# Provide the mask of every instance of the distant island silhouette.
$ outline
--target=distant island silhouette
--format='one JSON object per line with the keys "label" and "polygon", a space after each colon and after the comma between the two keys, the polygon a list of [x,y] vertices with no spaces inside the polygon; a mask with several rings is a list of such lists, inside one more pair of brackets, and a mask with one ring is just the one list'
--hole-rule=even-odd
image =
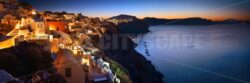
{"label": "distant island silhouette", "polygon": [[151,17],[146,17],[142,19],[140,19],[135,16],[123,14],[120,15],[111,17],[112,18],[108,18],[108,20],[114,20],[118,21],[117,26],[118,24],[118,29],[121,33],[136,34],[146,33],[149,32],[149,26],[164,25],[206,25],[223,24],[250,24],[250,21],[242,21],[234,19],[226,19],[222,21],[213,21],[209,19],[198,17],[194,17],[179,19],[166,19]]}
{"label": "distant island silhouette", "polygon": [[[234,19],[226,19],[222,21],[213,21],[209,19],[198,17],[194,17],[179,19],[168,19],[160,18],[150,17],[146,17],[140,20],[143,21],[143,22],[148,24],[149,25],[153,26],[154,25],[204,25],[221,24],[249,24],[250,22],[250,21],[242,21]],[[126,20],[137,20],[139,19],[135,16],[123,14],[116,16],[109,18],[109,19]]]}
{"label": "distant island silhouette", "polygon": [[163,19],[151,17],[147,17],[142,20],[148,24],[153,26],[154,25],[205,25],[220,24],[249,24],[249,22],[247,21],[242,21],[234,19],[226,19],[222,21],[214,21],[207,19],[199,17],[195,17],[180,19]]}

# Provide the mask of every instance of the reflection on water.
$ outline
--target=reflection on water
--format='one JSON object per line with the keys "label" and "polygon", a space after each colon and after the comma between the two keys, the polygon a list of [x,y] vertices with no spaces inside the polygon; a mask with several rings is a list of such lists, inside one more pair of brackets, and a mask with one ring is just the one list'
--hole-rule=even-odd
{"label": "reflection on water", "polygon": [[[211,26],[154,26],[150,28],[151,32],[144,35],[138,36],[137,40],[139,44],[136,50],[142,54],[154,64],[161,73],[165,76],[164,81],[170,83],[246,83],[250,82],[250,25],[213,25]],[[152,56],[146,56],[150,54]],[[145,52],[148,50],[148,53]]]}

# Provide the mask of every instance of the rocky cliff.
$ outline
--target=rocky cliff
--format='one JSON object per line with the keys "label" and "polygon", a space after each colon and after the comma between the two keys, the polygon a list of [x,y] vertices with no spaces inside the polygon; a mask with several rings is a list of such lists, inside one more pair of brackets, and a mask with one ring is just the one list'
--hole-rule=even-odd
{"label": "rocky cliff", "polygon": [[149,25],[142,20],[137,18],[138,17],[127,15],[122,15],[124,14],[120,15],[109,18],[110,20],[114,20],[118,21],[118,22],[117,26],[120,33],[133,34],[138,34],[145,33],[149,32]]}
{"label": "rocky cliff", "polygon": [[[134,49],[136,46],[136,44],[131,41],[132,40],[127,37],[129,36],[124,35],[120,35],[116,33],[112,33],[114,34],[107,34],[112,36],[109,36],[109,38],[105,38],[105,36],[100,40],[105,40],[106,41],[100,41],[104,43],[104,45],[100,45],[99,48],[102,49],[105,54],[106,57],[113,60],[121,65],[128,71],[130,79],[134,82],[132,83],[163,83],[162,79],[163,77],[161,73],[159,73],[151,63],[151,62],[147,60],[144,56],[140,54],[136,51]],[[104,39],[109,39],[107,40]]]}

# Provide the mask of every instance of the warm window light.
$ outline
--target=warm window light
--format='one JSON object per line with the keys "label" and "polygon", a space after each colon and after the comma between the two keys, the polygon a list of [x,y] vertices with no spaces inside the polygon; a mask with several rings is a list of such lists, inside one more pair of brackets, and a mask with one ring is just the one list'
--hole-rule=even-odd
{"label": "warm window light", "polygon": [[88,29],[87,34],[92,34],[93,31],[89,30]]}
{"label": "warm window light", "polygon": [[89,66],[89,60],[85,58],[82,58],[82,64],[87,64],[85,65]]}
{"label": "warm window light", "polygon": [[53,35],[49,35],[49,39],[52,43],[53,39]]}
{"label": "warm window light", "polygon": [[76,50],[72,50],[74,55],[77,55],[78,51]]}
{"label": "warm window light", "polygon": [[77,48],[77,46],[74,46],[73,49],[76,50]]}
{"label": "warm window light", "polygon": [[20,24],[18,24],[14,27],[17,29],[20,29]]}
{"label": "warm window light", "polygon": [[56,27],[54,26],[49,26],[49,30],[56,30]]}
{"label": "warm window light", "polygon": [[32,11],[32,13],[31,11],[32,15],[36,15],[36,11]]}
{"label": "warm window light", "polygon": [[91,54],[91,52],[84,52],[83,54],[87,55]]}

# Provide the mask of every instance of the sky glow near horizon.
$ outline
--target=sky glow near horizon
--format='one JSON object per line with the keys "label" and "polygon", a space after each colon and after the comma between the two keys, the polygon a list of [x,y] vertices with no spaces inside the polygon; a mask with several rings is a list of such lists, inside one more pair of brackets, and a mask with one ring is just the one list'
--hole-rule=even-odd
{"label": "sky glow near horizon", "polygon": [[229,18],[245,20],[250,20],[250,0],[18,0],[20,1],[24,1],[29,3],[33,5],[33,7],[40,11],[46,11],[44,10],[55,11],[64,11],[76,13],[82,13],[87,16],[94,17],[101,17],[106,18],[114,16],[121,14],[127,14],[136,16],[139,18],[149,17],[166,18],[171,18],[169,19],[176,18],[199,17],[201,17],[216,20],[229,19]]}

